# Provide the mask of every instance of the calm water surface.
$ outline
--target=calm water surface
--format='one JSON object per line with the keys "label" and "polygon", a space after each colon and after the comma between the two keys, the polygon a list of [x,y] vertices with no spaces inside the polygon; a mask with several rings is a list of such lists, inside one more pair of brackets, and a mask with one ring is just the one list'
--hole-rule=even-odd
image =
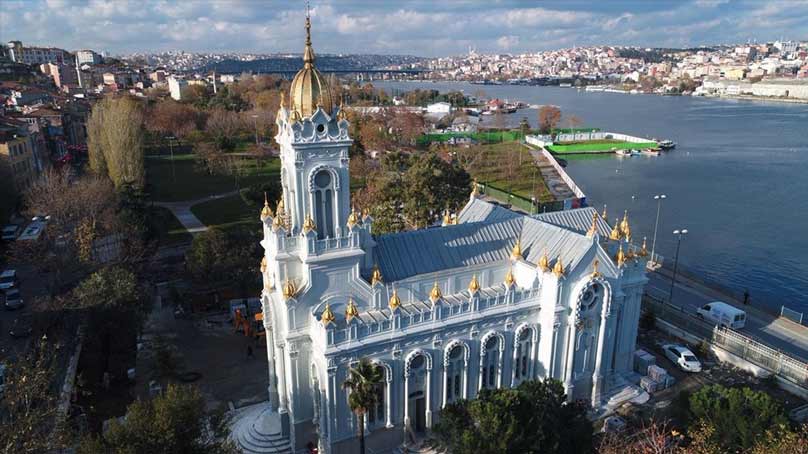
{"label": "calm water surface", "polygon": [[[754,301],[778,308],[781,304],[808,312],[808,139],[808,105],[608,93],[589,93],[553,87],[483,86],[458,83],[374,82],[391,92],[421,88],[460,90],[472,95],[481,88],[488,96],[519,100],[531,104],[556,104],[567,114],[572,113],[583,120],[584,125],[646,137],[670,138],[678,143],[677,148],[659,157],[618,158],[611,155],[570,160],[567,170],[586,194],[590,204],[600,208],[606,202],[610,219],[629,209],[635,237],[647,236],[651,247],[656,209],[655,194],[665,194],[669,197],[663,202],[656,249],[672,261],[676,244],[672,230],[686,228],[689,232],[682,244],[679,261],[690,270],[738,292],[748,289]],[[536,110],[526,109],[508,117],[514,126],[525,116],[535,126]]]}

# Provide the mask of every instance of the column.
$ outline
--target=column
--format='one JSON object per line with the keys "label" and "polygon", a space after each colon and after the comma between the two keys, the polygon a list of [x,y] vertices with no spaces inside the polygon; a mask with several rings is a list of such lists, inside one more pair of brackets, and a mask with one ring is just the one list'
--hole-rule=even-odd
{"label": "column", "polygon": [[336,417],[337,413],[336,406],[337,380],[337,366],[328,367],[328,383],[326,387],[326,392],[327,404],[326,406],[327,420],[325,425],[326,429],[325,444],[330,452],[330,442],[337,429],[336,424]]}
{"label": "column", "polygon": [[431,406],[432,398],[432,382],[432,366],[431,361],[428,361],[426,365],[426,409],[425,411],[426,427],[431,429],[432,425],[432,404]]}
{"label": "column", "polygon": [[271,411],[277,411],[278,407],[278,401],[277,388],[275,376],[276,376],[274,356],[273,339],[274,337],[270,322],[265,316],[264,323],[266,336],[265,340],[266,342],[268,361],[268,404]]}
{"label": "column", "polygon": [[[464,359],[463,374],[463,378],[462,389],[463,399],[468,399],[468,356],[469,358],[468,350],[466,350],[466,354]],[[466,347],[469,348],[471,347]]]}
{"label": "column", "polygon": [[505,343],[504,336],[500,338],[499,347],[499,356],[497,364],[497,388],[502,388],[502,378],[504,366]]}
{"label": "column", "polygon": [[278,390],[279,398],[279,413],[286,413],[288,410],[288,396],[286,384],[286,374],[284,350],[284,344],[279,342],[276,346],[275,356],[277,367]]}
{"label": "column", "polygon": [[406,370],[406,364],[405,366],[404,389],[404,396],[403,400],[404,410],[404,425],[405,433],[410,427],[409,404],[409,384],[411,373],[409,370]]}
{"label": "column", "polygon": [[604,306],[601,315],[597,344],[594,371],[592,378],[592,387],[591,402],[593,407],[597,409],[600,405],[603,385],[603,358],[606,339],[605,340],[609,320],[611,317],[611,300],[608,303],[604,302]]}
{"label": "column", "polygon": [[532,379],[536,379],[536,372],[538,368],[536,367],[538,347],[539,337],[539,327],[537,326],[532,327],[531,339],[531,343],[530,362],[528,368],[528,376]]}
{"label": "column", "polygon": [[385,393],[385,397],[386,403],[385,410],[386,428],[391,428],[394,426],[392,422],[392,374],[385,370],[386,382]]}
{"label": "column", "polygon": [[567,338],[565,339],[566,355],[564,359],[564,366],[563,371],[565,392],[566,392],[568,401],[572,403],[574,390],[573,379],[573,373],[574,355],[577,331],[574,320],[570,323],[572,315],[569,315],[566,322],[569,326],[567,333]]}
{"label": "column", "polygon": [[441,409],[445,408],[447,401],[447,392],[448,370],[448,365],[447,361],[444,361],[443,366],[442,394],[441,405]]}

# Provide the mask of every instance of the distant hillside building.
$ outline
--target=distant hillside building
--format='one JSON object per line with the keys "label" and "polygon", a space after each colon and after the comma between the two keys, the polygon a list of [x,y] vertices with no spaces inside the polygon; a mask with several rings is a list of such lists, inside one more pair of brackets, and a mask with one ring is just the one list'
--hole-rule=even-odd
{"label": "distant hillside building", "polygon": [[38,65],[48,63],[57,63],[61,64],[70,61],[72,58],[70,53],[63,49],[55,48],[29,47],[24,47],[21,41],[10,41],[7,45],[7,51],[10,58],[13,62],[31,65]]}
{"label": "distant hillside building", "polygon": [[184,94],[188,87],[188,83],[186,80],[177,78],[172,76],[168,78],[169,91],[171,96],[174,100],[178,101],[182,100]]}
{"label": "distant hillside building", "polygon": [[93,65],[99,64],[103,62],[102,56],[92,50],[80,50],[76,52],[76,58],[78,65],[88,64]]}

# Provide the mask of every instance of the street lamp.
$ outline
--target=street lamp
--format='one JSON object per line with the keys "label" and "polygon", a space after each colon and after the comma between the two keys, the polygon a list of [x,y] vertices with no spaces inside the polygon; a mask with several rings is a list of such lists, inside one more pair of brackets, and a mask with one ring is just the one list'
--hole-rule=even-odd
{"label": "street lamp", "polygon": [[677,236],[677,249],[676,247],[674,266],[672,279],[669,297],[669,303],[672,303],[672,298],[674,290],[675,283],[678,266],[678,259],[681,243],[684,236],[689,232],[686,228],[681,230],[674,230],[673,234]]}
{"label": "street lamp", "polygon": [[256,146],[260,145],[259,144],[258,132],[257,121],[258,115],[254,114],[253,113],[252,117],[254,120],[255,132],[255,136]]}
{"label": "street lamp", "polygon": [[656,267],[655,252],[655,246],[657,235],[657,231],[660,217],[661,205],[662,201],[668,197],[664,194],[654,195],[654,200],[657,200],[658,206],[653,237],[652,246],[651,257],[651,261]]}

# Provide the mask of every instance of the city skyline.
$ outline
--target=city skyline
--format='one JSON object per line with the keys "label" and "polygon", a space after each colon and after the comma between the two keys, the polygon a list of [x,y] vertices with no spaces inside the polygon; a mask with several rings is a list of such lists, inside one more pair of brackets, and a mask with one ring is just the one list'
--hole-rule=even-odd
{"label": "city skyline", "polygon": [[[808,34],[808,1],[755,2],[720,0],[695,0],[687,2],[549,2],[534,3],[503,1],[493,4],[474,2],[452,2],[440,4],[419,1],[399,2],[394,6],[363,1],[317,2],[312,3],[313,40],[318,53],[355,53],[404,54],[432,57],[462,54],[473,48],[482,53],[516,53],[595,45],[655,47],[686,47],[784,39],[805,39]],[[38,0],[34,2],[5,2],[0,17],[0,36],[3,41],[20,40],[29,45],[57,46],[70,49],[91,48],[117,54],[179,50],[192,52],[299,53],[304,3],[290,7],[287,3],[242,1],[203,1],[180,3],[162,2]]]}

